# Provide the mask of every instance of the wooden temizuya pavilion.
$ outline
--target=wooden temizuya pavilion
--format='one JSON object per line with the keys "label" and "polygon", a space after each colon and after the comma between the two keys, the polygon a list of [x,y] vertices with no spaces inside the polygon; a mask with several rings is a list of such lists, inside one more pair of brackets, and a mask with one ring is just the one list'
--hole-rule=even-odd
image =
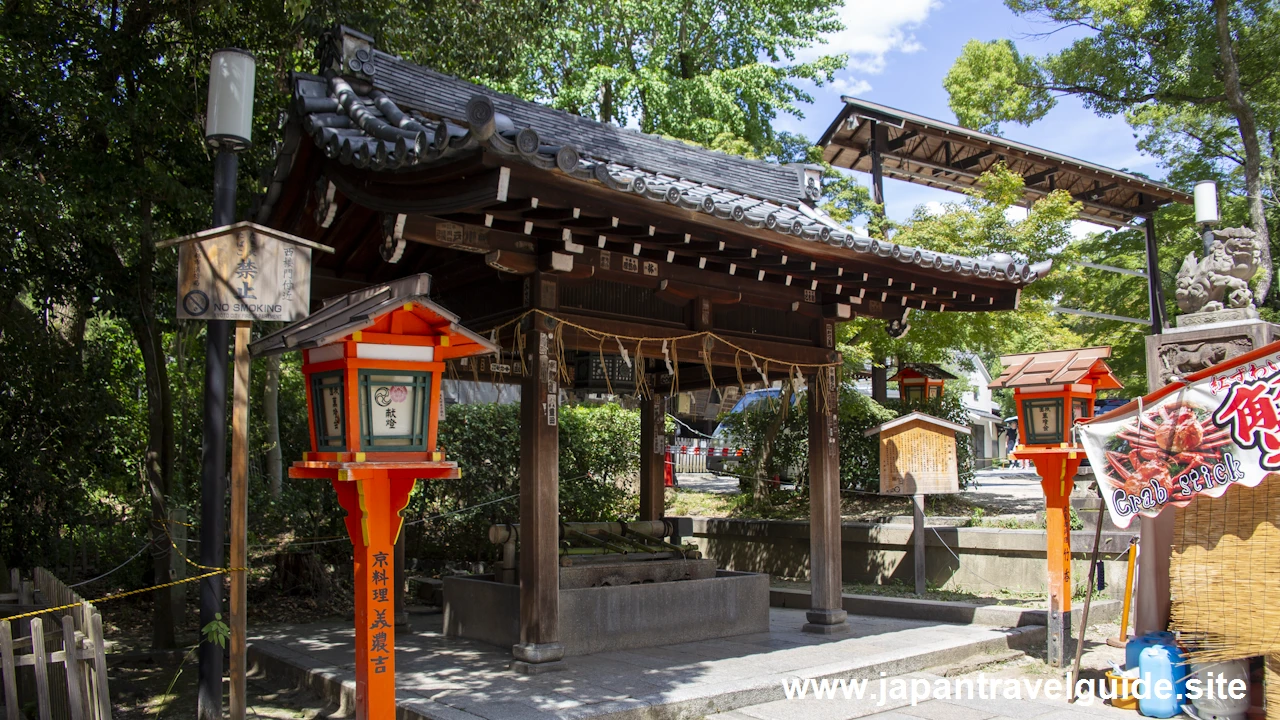
{"label": "wooden temizuya pavilion", "polygon": [[258,221],[336,247],[336,256],[319,259],[313,271],[315,299],[425,271],[433,277],[432,296],[470,328],[505,349],[497,358],[448,365],[454,376],[520,384],[522,392],[520,506],[520,642],[513,651],[523,668],[559,660],[557,404],[581,363],[598,363],[608,376],[624,372],[642,396],[641,520],[662,518],[665,402],[673,391],[802,377],[819,401],[809,403],[811,437],[825,440],[810,444],[812,609],[808,629],[820,632],[841,628],[839,502],[835,389],[840,357],[835,348],[835,323],[859,315],[880,319],[905,332],[909,311],[956,312],[1015,309],[1021,288],[1049,269],[1010,259],[969,259],[857,236],[814,206],[821,196],[819,167],[758,162],[589,120],[433,72],[377,50],[371,37],[339,27],[321,37],[319,75],[294,74],[289,119]]}

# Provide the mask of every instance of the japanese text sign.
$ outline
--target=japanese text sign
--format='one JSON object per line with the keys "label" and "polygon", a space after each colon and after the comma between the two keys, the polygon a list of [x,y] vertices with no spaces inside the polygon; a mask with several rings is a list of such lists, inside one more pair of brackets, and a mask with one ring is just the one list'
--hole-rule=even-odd
{"label": "japanese text sign", "polygon": [[157,247],[179,246],[177,313],[179,319],[206,320],[245,320],[293,321],[308,316],[310,297],[311,253],[313,249],[332,250],[324,246],[252,223],[244,222],[158,243]]}
{"label": "japanese text sign", "polygon": [[1116,526],[1127,527],[1135,515],[1154,517],[1169,505],[1184,507],[1199,496],[1219,497],[1237,483],[1253,488],[1280,470],[1280,343],[1275,343],[1199,372],[1129,405],[1079,427],[1082,443],[1102,487],[1103,496]]}

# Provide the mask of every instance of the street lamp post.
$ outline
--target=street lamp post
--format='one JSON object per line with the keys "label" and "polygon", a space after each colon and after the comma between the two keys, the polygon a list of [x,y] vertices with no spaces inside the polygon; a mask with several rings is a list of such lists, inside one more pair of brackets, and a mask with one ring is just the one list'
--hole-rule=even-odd
{"label": "street lamp post", "polygon": [[[207,144],[216,150],[214,181],[213,226],[218,227],[235,223],[235,214],[238,153],[251,144],[255,67],[254,57],[245,50],[223,49],[213,53],[211,62],[205,134]],[[200,563],[208,567],[223,567],[226,534],[225,503],[227,492],[226,469],[226,384],[230,320],[212,320],[207,323],[201,486],[201,540]],[[222,720],[223,650],[218,644],[202,639],[199,652],[198,720]],[[200,627],[205,628],[222,610],[223,579],[218,575],[200,581]]]}

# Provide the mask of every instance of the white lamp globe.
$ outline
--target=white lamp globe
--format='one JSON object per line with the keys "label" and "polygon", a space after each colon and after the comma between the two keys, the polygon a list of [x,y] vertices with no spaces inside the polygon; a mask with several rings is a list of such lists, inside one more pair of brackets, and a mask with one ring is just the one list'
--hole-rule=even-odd
{"label": "white lamp globe", "polygon": [[1203,180],[1196,183],[1193,190],[1194,212],[1196,225],[1215,224],[1219,222],[1219,216],[1216,183],[1211,180]]}
{"label": "white lamp globe", "polygon": [[220,150],[239,151],[248,147],[251,143],[254,96],[255,68],[255,57],[247,51],[234,48],[225,48],[212,53],[205,132],[206,142],[212,147]]}

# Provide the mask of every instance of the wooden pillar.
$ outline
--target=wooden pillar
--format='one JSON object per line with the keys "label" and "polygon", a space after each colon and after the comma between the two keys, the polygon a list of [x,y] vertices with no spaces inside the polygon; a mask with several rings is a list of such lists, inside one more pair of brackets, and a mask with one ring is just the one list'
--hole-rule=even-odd
{"label": "wooden pillar", "polygon": [[229,648],[229,705],[231,720],[242,720],[246,717],[247,699],[246,693],[247,573],[243,570],[247,565],[247,477],[250,356],[248,347],[251,337],[252,322],[238,320],[235,331],[232,431],[231,500],[230,515],[230,560],[231,566],[229,620],[230,635]]}
{"label": "wooden pillar", "polygon": [[640,408],[640,503],[639,520],[658,520],[663,517],[665,509],[665,414],[666,398],[654,390],[651,397],[643,399]]}
{"label": "wooden pillar", "polygon": [[803,627],[804,631],[827,634],[847,630],[846,613],[842,606],[841,509],[839,486],[839,455],[836,377],[834,368],[824,368],[808,379],[809,459],[810,481],[810,559],[811,607],[806,616],[808,621]]}
{"label": "wooden pillar", "polygon": [[873,120],[868,121],[871,137],[869,141],[869,154],[871,163],[872,185],[872,201],[882,206],[884,202],[882,153],[887,145],[887,129],[878,122]]}
{"label": "wooden pillar", "polygon": [[914,569],[915,591],[916,595],[923,597],[927,589],[926,578],[926,541],[925,537],[926,529],[924,512],[925,494],[916,494],[912,496],[913,504],[913,530],[914,552]]}
{"label": "wooden pillar", "polygon": [[[558,418],[559,372],[548,318],[534,314],[524,340],[524,371],[521,401],[520,531],[519,563],[520,567],[520,643],[513,647],[512,670],[530,674],[558,668],[564,653],[559,637],[558,597],[559,585],[558,539],[559,534],[558,483]],[[542,282],[535,281],[535,290],[542,296]],[[549,292],[554,296],[554,281],[550,281]]]}
{"label": "wooden pillar", "polygon": [[1151,335],[1162,334],[1164,327],[1164,301],[1162,281],[1159,271],[1158,251],[1154,215],[1146,217],[1144,224],[1146,251],[1146,269],[1148,276],[1149,303],[1151,308]]}

